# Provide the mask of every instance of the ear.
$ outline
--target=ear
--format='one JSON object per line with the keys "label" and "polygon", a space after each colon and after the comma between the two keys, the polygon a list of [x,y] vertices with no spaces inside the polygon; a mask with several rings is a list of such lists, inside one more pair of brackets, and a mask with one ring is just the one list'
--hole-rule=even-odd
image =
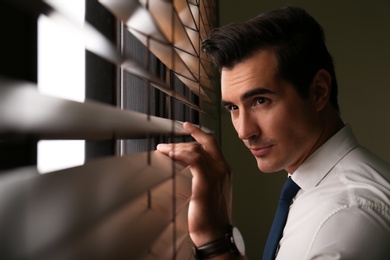
{"label": "ear", "polygon": [[325,107],[329,102],[330,95],[331,91],[331,82],[332,78],[330,74],[327,70],[321,69],[314,75],[312,83],[311,86],[311,94],[315,103],[315,105],[317,109],[317,111],[322,111]]}

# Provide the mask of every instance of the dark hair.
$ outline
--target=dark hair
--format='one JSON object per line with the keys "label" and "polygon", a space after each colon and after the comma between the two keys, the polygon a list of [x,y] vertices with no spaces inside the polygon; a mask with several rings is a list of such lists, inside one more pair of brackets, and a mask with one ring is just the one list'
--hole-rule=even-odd
{"label": "dark hair", "polygon": [[278,76],[292,83],[301,97],[306,98],[309,92],[309,87],[315,75],[320,69],[326,69],[332,76],[330,102],[335,109],[339,111],[337,99],[337,82],[332,58],[327,49],[323,29],[319,23],[303,9],[298,7],[284,7],[284,8],[261,14],[246,22],[230,24],[226,26],[212,30],[208,38],[203,43],[202,48],[207,54],[211,61],[220,69],[223,67],[230,68],[248,58],[256,52],[262,49],[266,49],[274,51],[278,61]]}

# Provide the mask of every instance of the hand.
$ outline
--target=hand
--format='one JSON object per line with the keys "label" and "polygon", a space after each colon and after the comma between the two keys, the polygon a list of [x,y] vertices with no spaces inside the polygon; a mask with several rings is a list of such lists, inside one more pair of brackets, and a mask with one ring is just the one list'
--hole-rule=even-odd
{"label": "hand", "polygon": [[189,143],[167,144],[158,144],[157,150],[182,163],[189,166],[193,176],[192,185],[192,194],[189,207],[188,220],[190,236],[196,246],[199,246],[225,236],[227,226],[231,223],[230,215],[231,191],[231,175],[230,168],[226,162],[215,140],[211,135],[207,134],[198,128],[186,122],[182,127],[198,142]]}

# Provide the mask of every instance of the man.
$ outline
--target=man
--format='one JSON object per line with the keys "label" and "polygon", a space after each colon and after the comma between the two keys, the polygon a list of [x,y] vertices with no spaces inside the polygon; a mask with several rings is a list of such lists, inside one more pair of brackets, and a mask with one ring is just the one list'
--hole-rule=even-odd
{"label": "man", "polygon": [[[390,166],[357,144],[350,127],[344,124],[340,117],[337,99],[337,83],[332,59],[326,47],[322,28],[305,10],[294,7],[288,7],[260,15],[247,22],[233,24],[214,30],[202,46],[214,64],[221,69],[221,89],[223,105],[230,111],[233,124],[240,138],[256,158],[258,167],[263,172],[275,172],[283,169],[287,171],[299,189],[289,210],[286,224],[275,248],[265,251],[263,259],[390,259]],[[239,259],[243,257],[235,249],[230,251],[221,244],[227,234],[232,235],[229,205],[230,170],[212,137],[186,122],[183,127],[196,139],[197,143],[159,144],[158,150],[190,166],[193,177],[192,195],[189,211],[189,230],[199,259]]]}

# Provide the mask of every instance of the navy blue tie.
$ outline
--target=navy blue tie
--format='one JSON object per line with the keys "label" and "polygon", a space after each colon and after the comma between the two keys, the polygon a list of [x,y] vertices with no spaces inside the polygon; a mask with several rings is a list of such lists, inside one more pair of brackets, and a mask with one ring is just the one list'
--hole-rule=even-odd
{"label": "navy blue tie", "polygon": [[291,202],[294,197],[297,193],[300,188],[293,180],[289,177],[286,181],[281,192],[278,206],[268,238],[266,244],[263,255],[263,260],[270,260],[275,258],[276,251],[280,240],[282,236],[283,230],[286,223],[288,213]]}

